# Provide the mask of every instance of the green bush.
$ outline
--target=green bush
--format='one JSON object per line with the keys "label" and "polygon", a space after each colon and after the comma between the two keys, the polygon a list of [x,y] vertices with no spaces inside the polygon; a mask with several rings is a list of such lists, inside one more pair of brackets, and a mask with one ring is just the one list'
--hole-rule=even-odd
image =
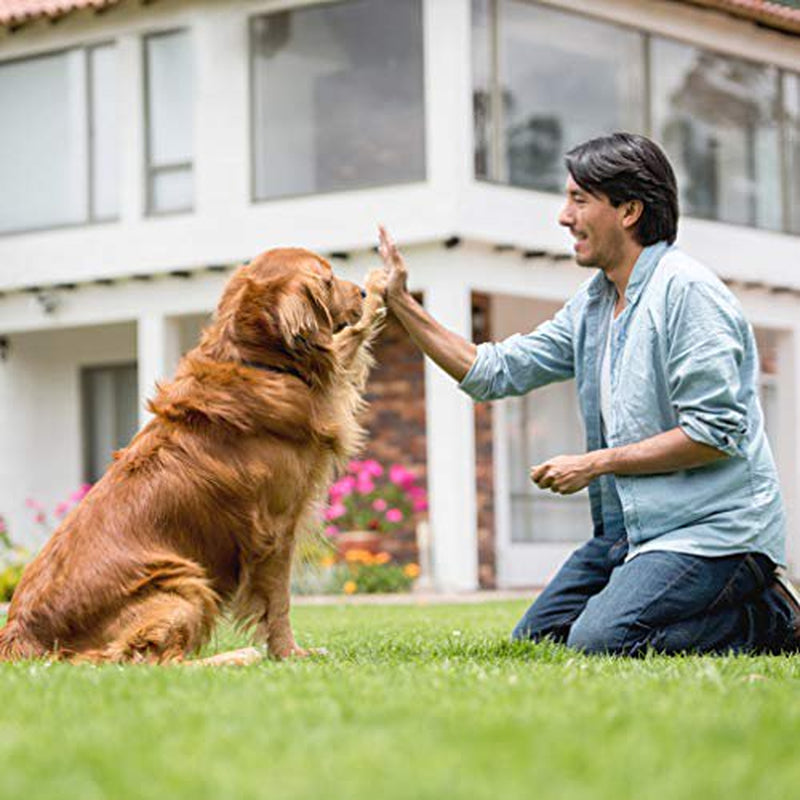
{"label": "green bush", "polygon": [[22,562],[18,562],[0,569],[0,602],[9,602],[18,584],[26,565]]}
{"label": "green bush", "polygon": [[0,515],[0,602],[9,602],[25,568],[28,554],[24,549],[14,544],[10,536],[5,520]]}

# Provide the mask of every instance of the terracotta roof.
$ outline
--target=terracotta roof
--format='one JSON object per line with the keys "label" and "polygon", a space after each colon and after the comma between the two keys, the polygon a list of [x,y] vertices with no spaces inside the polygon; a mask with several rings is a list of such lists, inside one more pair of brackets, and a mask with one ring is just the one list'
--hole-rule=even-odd
{"label": "terracotta roof", "polygon": [[800,0],[678,0],[676,1],[726,12],[734,16],[750,20],[765,26],[795,34],[800,34]]}
{"label": "terracotta roof", "polygon": [[88,9],[101,10],[117,4],[121,0],[0,0],[0,26],[16,27],[37,19],[44,18],[55,20],[75,10],[82,9]]}
{"label": "terracotta roof", "polygon": [[[723,11],[735,16],[757,22],[763,25],[800,35],[800,0],[674,0],[681,2]],[[88,9],[101,10],[117,4],[121,0],[0,0],[0,26],[15,27],[40,18],[56,19],[78,9]]]}

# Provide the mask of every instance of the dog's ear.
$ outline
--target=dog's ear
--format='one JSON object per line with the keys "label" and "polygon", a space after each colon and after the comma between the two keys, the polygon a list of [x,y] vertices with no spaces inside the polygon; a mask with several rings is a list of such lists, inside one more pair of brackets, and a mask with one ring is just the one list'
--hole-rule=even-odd
{"label": "dog's ear", "polygon": [[330,343],[332,332],[332,323],[329,311],[322,297],[322,291],[316,280],[305,280],[300,283],[290,284],[279,296],[273,313],[280,333],[287,348],[295,352],[301,352],[324,347]]}
{"label": "dog's ear", "polygon": [[280,334],[286,346],[291,350],[306,350],[317,337],[320,331],[319,323],[314,310],[305,294],[289,291],[280,295],[274,313]]}

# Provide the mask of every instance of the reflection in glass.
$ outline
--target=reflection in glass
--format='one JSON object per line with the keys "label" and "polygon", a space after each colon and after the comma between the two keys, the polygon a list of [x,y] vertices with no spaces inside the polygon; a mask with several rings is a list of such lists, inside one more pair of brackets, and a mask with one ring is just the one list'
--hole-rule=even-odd
{"label": "reflection in glass", "polygon": [[88,142],[85,50],[74,50],[0,65],[0,108],[3,114],[0,129],[0,232],[78,223],[86,220],[88,215],[87,200],[88,194],[87,175]]}
{"label": "reflection in glass", "polygon": [[591,537],[592,526],[587,489],[572,495],[562,496],[538,488],[529,479],[530,468],[560,453],[584,452],[583,425],[580,417],[574,383],[553,383],[525,396],[505,399],[506,408],[508,453],[508,471],[511,493],[511,537],[513,542],[549,542],[584,541]]}
{"label": "reflection in glass", "polygon": [[675,168],[681,193],[682,212],[688,215],[777,229],[781,226],[780,161],[778,129],[779,105],[777,70],[708,52],[674,41],[655,39],[651,42],[653,133],[665,148]]}
{"label": "reflection in glass", "polygon": [[188,30],[148,36],[146,43],[147,92],[148,200],[148,211],[159,213],[190,210],[193,204],[192,179],[194,142],[193,137],[193,70],[191,40]]}
{"label": "reflection in glass", "polygon": [[119,172],[120,158],[120,145],[119,134],[117,52],[113,45],[105,45],[89,49],[91,84],[92,111],[91,128],[92,152],[92,216],[96,219],[113,219],[119,214],[120,188]]}
{"label": "reflection in glass", "polygon": [[[620,130],[642,131],[643,127],[643,93],[642,38],[640,34],[571,14],[516,0],[499,0],[498,9],[499,85],[491,91],[486,88],[486,45],[476,51],[473,67],[476,83],[474,88],[476,129],[489,128],[478,117],[485,117],[484,105],[502,120],[500,128],[503,132],[502,151],[498,166],[489,177],[500,181],[551,192],[562,192],[566,175],[563,160],[564,152],[586,139]],[[491,26],[486,23],[480,4],[473,5],[473,38],[491,37]],[[484,101],[482,93],[492,91],[491,101]]]}
{"label": "reflection in glass", "polygon": [[425,175],[422,12],[420,0],[351,0],[344,2],[282,12],[255,18],[251,27],[253,93],[254,193],[260,199],[423,180]]}
{"label": "reflection in glass", "polygon": [[788,211],[788,228],[790,232],[800,234],[800,75],[786,73],[784,77],[784,91],[786,130],[787,168],[786,172]]}

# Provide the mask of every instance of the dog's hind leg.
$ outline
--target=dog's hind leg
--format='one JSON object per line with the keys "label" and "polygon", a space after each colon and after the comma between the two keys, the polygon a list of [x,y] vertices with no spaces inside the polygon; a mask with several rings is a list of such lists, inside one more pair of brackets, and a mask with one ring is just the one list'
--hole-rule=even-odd
{"label": "dog's hind leg", "polygon": [[193,562],[178,558],[165,557],[155,560],[148,566],[146,575],[135,588],[132,601],[114,622],[109,643],[101,650],[83,654],[82,658],[97,661],[161,663],[180,660],[198,649],[207,641],[219,611],[220,599],[209,583],[202,568]]}

